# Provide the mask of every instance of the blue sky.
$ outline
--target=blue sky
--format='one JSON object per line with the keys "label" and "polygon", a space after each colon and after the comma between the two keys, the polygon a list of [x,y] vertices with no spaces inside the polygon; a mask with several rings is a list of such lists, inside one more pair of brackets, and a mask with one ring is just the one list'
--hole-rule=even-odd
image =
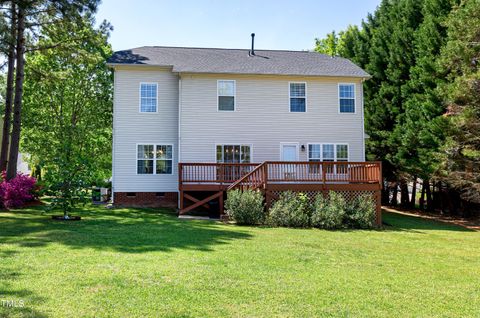
{"label": "blue sky", "polygon": [[331,30],[343,30],[350,24],[359,24],[368,12],[374,11],[380,0],[292,0],[288,1],[278,0],[175,0],[103,0],[97,15],[99,21],[106,19],[114,26],[111,39],[114,51],[148,45],[237,48],[248,48],[250,44],[250,33],[256,32],[256,48],[298,50],[313,49],[315,37],[322,37]]}

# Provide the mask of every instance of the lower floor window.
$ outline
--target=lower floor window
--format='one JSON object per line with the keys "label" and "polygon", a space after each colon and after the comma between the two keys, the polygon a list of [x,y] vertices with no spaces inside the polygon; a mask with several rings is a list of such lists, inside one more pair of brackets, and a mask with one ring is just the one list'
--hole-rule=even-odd
{"label": "lower floor window", "polygon": [[137,147],[137,174],[172,174],[173,168],[173,145],[155,144],[138,144]]}
{"label": "lower floor window", "polygon": [[250,163],[251,157],[251,147],[248,145],[217,145],[216,149],[216,153],[217,163]]}
{"label": "lower floor window", "polygon": [[[308,161],[313,162],[340,162],[344,161],[346,162],[349,160],[348,155],[348,144],[309,144],[308,149]],[[347,168],[343,165],[337,165],[336,173],[343,173],[342,171]],[[334,173],[334,165],[326,167],[327,173]],[[319,167],[311,166],[312,173],[319,173],[320,171]]]}

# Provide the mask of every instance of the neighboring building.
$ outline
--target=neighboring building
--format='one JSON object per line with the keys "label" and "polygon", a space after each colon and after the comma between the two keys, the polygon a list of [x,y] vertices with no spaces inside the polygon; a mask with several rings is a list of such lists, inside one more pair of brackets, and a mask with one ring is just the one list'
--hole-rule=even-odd
{"label": "neighboring building", "polygon": [[316,52],[261,50],[227,49],[168,47],[142,47],[115,53],[108,61],[114,72],[113,177],[113,195],[115,204],[136,204],[177,205],[179,189],[178,163],[261,163],[265,161],[365,161],[363,92],[362,83],[371,76],[347,59],[327,56]]}

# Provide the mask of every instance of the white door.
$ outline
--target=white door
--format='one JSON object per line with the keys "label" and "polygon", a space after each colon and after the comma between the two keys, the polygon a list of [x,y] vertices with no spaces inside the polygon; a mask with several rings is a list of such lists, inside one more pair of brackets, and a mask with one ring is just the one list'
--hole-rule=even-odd
{"label": "white door", "polygon": [[[294,144],[282,144],[281,149],[281,160],[284,161],[298,161],[298,145]],[[283,165],[282,168],[282,175],[283,173],[282,179],[287,180],[294,180],[296,176],[296,168],[294,164],[289,164],[287,165]]]}
{"label": "white door", "polygon": [[282,147],[281,160],[284,161],[298,161],[298,146],[294,144],[283,144]]}

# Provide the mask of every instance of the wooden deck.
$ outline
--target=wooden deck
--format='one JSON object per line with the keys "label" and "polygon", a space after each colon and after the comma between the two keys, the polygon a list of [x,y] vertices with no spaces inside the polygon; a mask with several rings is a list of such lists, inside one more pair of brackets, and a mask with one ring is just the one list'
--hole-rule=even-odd
{"label": "wooden deck", "polygon": [[300,191],[310,194],[313,199],[314,194],[330,191],[336,191],[344,193],[348,199],[363,193],[372,194],[376,202],[377,210],[377,223],[381,223],[380,204],[380,192],[382,185],[382,179],[381,162],[291,162],[267,161],[260,164],[243,164],[237,163],[233,164],[215,163],[179,163],[180,214],[184,214],[201,207],[210,208],[209,202],[214,201],[218,202],[219,212],[223,214],[223,205],[227,190],[238,189],[257,189],[264,193],[267,207],[269,207],[282,191]]}

